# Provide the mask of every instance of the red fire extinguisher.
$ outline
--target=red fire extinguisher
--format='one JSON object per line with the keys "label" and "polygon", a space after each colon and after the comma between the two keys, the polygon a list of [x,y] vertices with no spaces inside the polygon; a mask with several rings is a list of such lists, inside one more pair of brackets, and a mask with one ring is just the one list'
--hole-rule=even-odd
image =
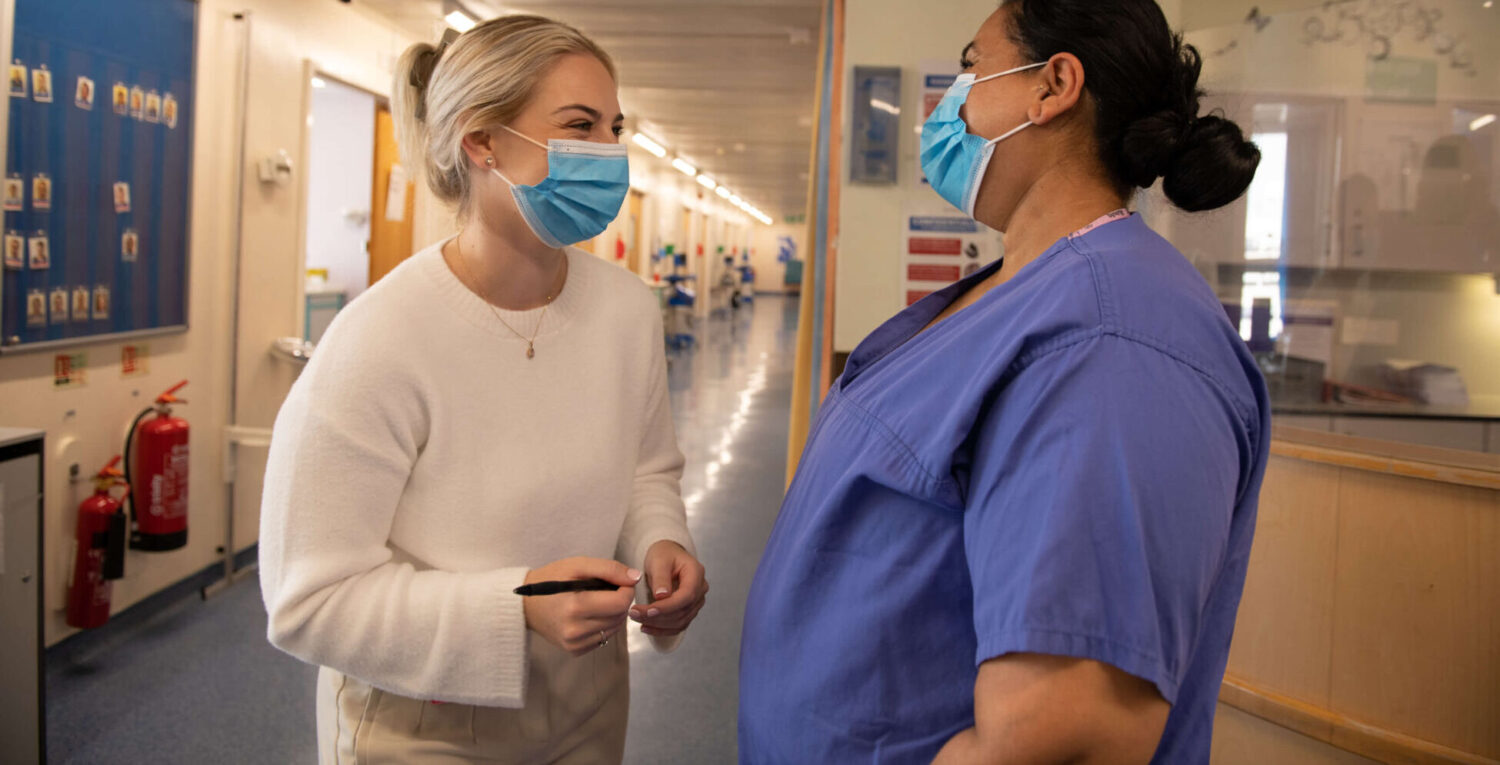
{"label": "red fire extinguisher", "polygon": [[[130,538],[130,548],[147,551],[167,551],[184,547],[187,541],[189,457],[189,423],[172,415],[171,404],[185,402],[174,395],[188,383],[184,380],[159,396],[153,406],[142,411],[132,424],[126,444],[126,479],[131,487],[129,493],[133,526]],[[155,413],[155,417],[142,423],[144,419]]]}
{"label": "red fire extinguisher", "polygon": [[95,493],[79,506],[77,519],[75,564],[70,578],[66,620],[70,626],[86,629],[102,626],[109,618],[112,587],[112,580],[122,577],[126,532],[126,521],[121,499],[111,492],[117,487],[129,487],[117,466],[122,458],[117,455],[95,476]]}

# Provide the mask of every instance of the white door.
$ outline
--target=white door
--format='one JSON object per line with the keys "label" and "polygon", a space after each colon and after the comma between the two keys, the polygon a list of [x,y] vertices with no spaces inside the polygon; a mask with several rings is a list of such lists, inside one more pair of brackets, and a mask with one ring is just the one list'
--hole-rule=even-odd
{"label": "white door", "polygon": [[347,301],[353,299],[369,286],[369,258],[366,247],[370,234],[369,222],[372,194],[376,100],[373,95],[318,76],[313,82],[308,163],[307,268],[327,270],[327,285],[321,290],[308,289],[311,298],[313,292],[342,293]]}

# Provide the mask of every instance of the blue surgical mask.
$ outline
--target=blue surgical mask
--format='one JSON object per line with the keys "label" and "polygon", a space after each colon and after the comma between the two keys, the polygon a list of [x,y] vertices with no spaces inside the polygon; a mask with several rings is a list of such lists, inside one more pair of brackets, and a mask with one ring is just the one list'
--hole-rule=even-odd
{"label": "blue surgical mask", "polygon": [[548,151],[548,176],[540,183],[530,186],[516,185],[496,168],[490,170],[511,186],[513,197],[524,220],[541,241],[551,247],[562,247],[591,239],[602,233],[618,214],[629,189],[629,173],[627,151],[625,145],[554,139],[543,144],[506,126],[502,128]]}
{"label": "blue surgical mask", "polygon": [[971,88],[976,84],[1007,75],[1045,66],[1043,62],[1011,69],[979,79],[973,74],[960,74],[923,126],[921,141],[921,166],[935,191],[947,201],[972,217],[979,189],[996,144],[1034,124],[1028,121],[990,141],[970,133],[960,111],[967,101]]}

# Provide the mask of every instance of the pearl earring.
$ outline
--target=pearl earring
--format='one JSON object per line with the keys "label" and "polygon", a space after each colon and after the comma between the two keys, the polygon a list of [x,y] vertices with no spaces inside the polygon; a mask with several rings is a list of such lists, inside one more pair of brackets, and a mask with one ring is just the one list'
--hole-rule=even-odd
{"label": "pearl earring", "polygon": [[492,156],[490,157],[486,157],[485,164],[490,167],[494,167],[495,161]]}

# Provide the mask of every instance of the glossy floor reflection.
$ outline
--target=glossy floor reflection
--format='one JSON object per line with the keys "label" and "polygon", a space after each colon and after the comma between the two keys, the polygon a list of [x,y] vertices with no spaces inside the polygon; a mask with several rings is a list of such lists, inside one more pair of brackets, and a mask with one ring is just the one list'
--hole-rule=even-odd
{"label": "glossy floor reflection", "polygon": [[[659,656],[638,640],[632,641],[632,708],[626,762],[635,765],[707,765],[736,762],[737,661],[741,620],[751,575],[771,528],[782,494],[797,314],[795,299],[762,296],[754,304],[698,324],[694,346],[669,354],[672,407],[687,465],[682,484],[691,526],[712,585],[709,602],[678,652]],[[48,652],[48,746],[50,763],[314,763],[313,684],[316,670],[276,651],[265,642],[266,621],[253,577],[206,603],[191,595]]]}
{"label": "glossy floor reflection", "polygon": [[736,759],[737,666],[741,623],[750,580],[780,505],[785,482],[786,448],[797,318],[795,298],[763,297],[731,318],[710,320],[700,331],[698,347],[673,355],[671,373],[672,404],[686,467],[682,486],[691,529],[712,588],[707,603],[680,648],[669,656],[637,648],[639,635],[632,645],[632,704],[626,763],[735,763]]}

